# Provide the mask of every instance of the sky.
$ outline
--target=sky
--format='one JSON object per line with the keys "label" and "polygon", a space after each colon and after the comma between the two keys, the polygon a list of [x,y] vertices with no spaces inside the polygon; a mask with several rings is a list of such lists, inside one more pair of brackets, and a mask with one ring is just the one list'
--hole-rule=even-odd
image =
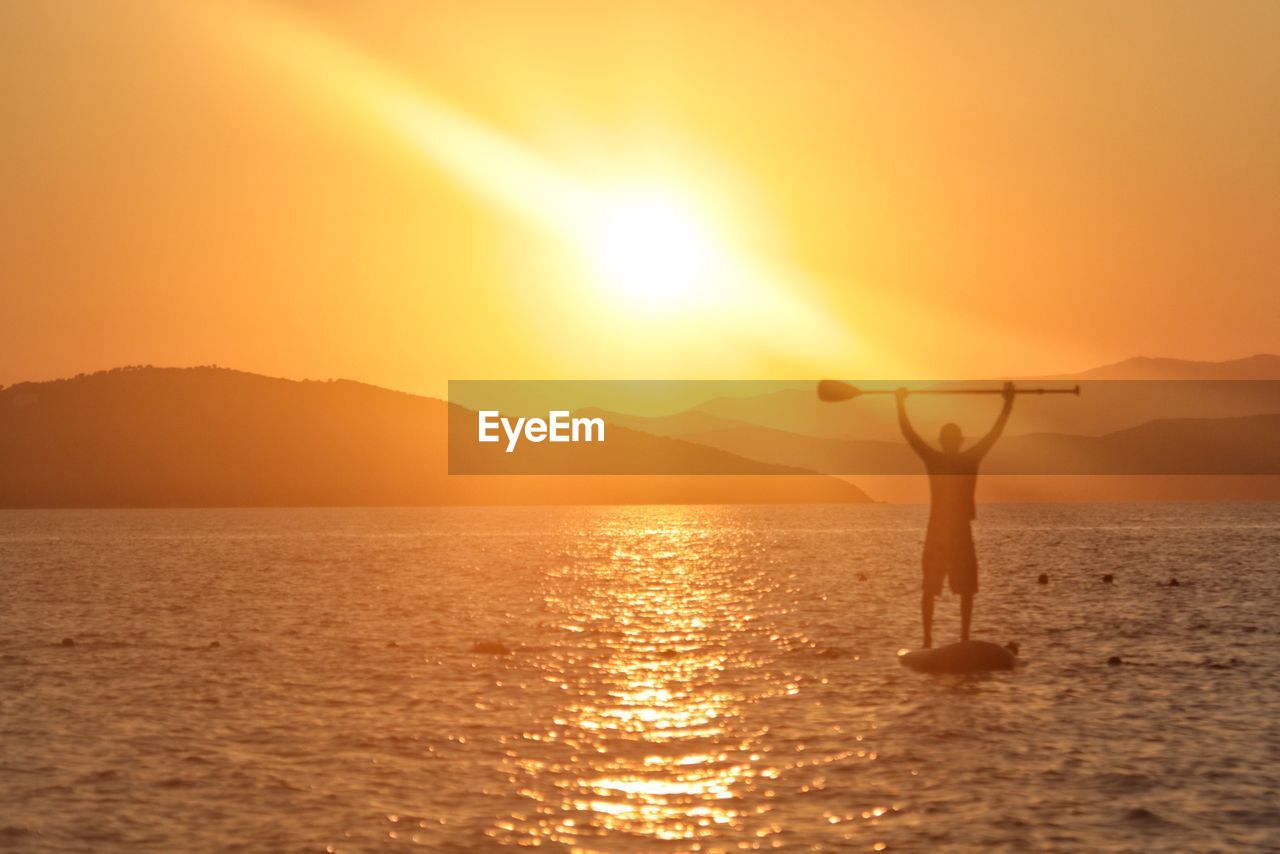
{"label": "sky", "polygon": [[1060,373],[1140,355],[1220,360],[1280,349],[1280,5],[1271,2],[881,3],[196,3],[0,3],[0,297],[0,383],[47,379],[126,364],[220,365],[291,378],[348,378],[439,396],[449,379],[650,379],[953,378]]}

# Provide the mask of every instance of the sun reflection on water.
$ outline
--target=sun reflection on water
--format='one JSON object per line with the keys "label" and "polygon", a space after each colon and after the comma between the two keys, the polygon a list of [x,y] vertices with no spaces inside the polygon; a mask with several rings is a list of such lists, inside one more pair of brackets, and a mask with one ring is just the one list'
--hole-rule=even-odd
{"label": "sun reflection on water", "polygon": [[[613,849],[625,840],[636,846],[668,844],[681,850],[720,849],[727,830],[747,848],[778,847],[783,823],[771,820],[773,785],[786,770],[838,760],[852,754],[806,755],[803,745],[789,746],[786,757],[768,740],[769,727],[751,722],[752,706],[763,699],[796,694],[799,680],[778,669],[776,659],[788,641],[770,626],[779,606],[772,581],[743,574],[723,548],[705,548],[706,527],[674,519],[670,525],[611,530],[612,550],[578,561],[548,579],[544,602],[562,640],[539,662],[546,678],[563,691],[564,701],[542,730],[527,732],[507,750],[509,774],[530,808],[498,823],[489,833],[501,842],[528,846],[553,843],[584,851]],[[823,779],[817,776],[798,789],[822,788]]]}

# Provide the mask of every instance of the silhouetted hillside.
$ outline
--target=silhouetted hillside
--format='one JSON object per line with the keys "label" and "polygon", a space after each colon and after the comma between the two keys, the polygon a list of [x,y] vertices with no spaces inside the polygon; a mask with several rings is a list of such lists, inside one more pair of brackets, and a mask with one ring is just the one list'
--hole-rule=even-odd
{"label": "silhouetted hillside", "polygon": [[1280,380],[1280,356],[1271,354],[1258,354],[1238,359],[1212,362],[1156,357],[1137,357],[1071,374],[1043,377],[1047,380],[1182,380],[1193,381],[1216,380]]}
{"label": "silhouetted hillside", "polygon": [[659,436],[678,437],[712,430],[739,426],[739,422],[719,417],[693,409],[666,416],[642,416],[609,411],[596,407],[585,407],[574,412],[574,416],[591,417],[604,417],[609,423]]}
{"label": "silhouetted hillside", "polygon": [[[218,368],[131,368],[45,383],[22,383],[0,390],[0,506],[189,506],[751,502],[867,501],[865,494],[845,482],[821,476],[752,475],[689,477],[633,476],[448,476],[446,457],[448,403],[349,381],[289,381]],[[776,469],[743,459],[737,471],[768,472]],[[648,437],[632,438],[633,451],[644,453]],[[692,455],[707,449],[689,445]]]}
{"label": "silhouetted hillside", "polygon": [[[1236,418],[1159,420],[1099,437],[1044,433],[1003,437],[986,460],[982,469],[987,474],[1154,475],[1280,475],[1280,415],[1262,415]],[[685,438],[738,455],[773,463],[835,474],[919,474],[923,466],[905,442],[829,439],[752,426],[743,426],[691,435]]]}
{"label": "silhouetted hillside", "polygon": [[[1078,374],[1017,381],[1021,386],[1076,383],[1082,387],[1081,396],[1020,397],[1009,428],[1011,434],[1053,432],[1098,436],[1162,419],[1223,418],[1280,413],[1280,356],[1262,355],[1224,362],[1206,363],[1172,359],[1133,359]],[[889,396],[868,397],[835,404],[819,402],[812,385],[741,396],[715,398],[683,412],[635,423],[637,429],[685,439],[697,433],[749,425],[825,438],[900,441],[894,406]],[[931,436],[946,421],[958,422],[968,434],[977,435],[989,426],[1000,406],[995,396],[921,396],[912,397],[908,409],[920,433]],[[977,381],[963,385],[996,387],[995,381]],[[697,426],[708,419],[718,422],[708,428]]]}

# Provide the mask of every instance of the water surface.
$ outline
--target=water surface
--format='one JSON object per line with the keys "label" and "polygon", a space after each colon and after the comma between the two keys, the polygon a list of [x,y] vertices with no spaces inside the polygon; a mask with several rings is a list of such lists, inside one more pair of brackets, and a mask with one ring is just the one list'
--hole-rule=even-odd
{"label": "water surface", "polygon": [[[7,590],[0,604],[0,846],[26,851],[478,849],[528,845],[605,851],[786,849],[917,850],[990,846],[1070,850],[1190,850],[1280,847],[1275,804],[1280,783],[1279,508],[1263,505],[1038,505],[981,507],[977,533],[982,569],[974,636],[1019,643],[1025,664],[1015,672],[975,678],[921,676],[898,666],[895,651],[918,642],[919,556],[925,509],[910,506],[120,511],[11,511],[0,513],[0,560]],[[957,599],[943,595],[935,633],[944,642],[957,633]],[[472,652],[475,642],[502,642],[511,655]]]}

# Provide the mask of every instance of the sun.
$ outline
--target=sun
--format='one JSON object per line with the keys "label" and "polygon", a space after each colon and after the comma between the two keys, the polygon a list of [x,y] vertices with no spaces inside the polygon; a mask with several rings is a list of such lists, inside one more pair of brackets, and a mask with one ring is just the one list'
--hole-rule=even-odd
{"label": "sun", "polygon": [[669,188],[647,187],[612,191],[602,194],[592,212],[584,240],[587,257],[595,276],[629,306],[654,308],[684,307],[708,299],[714,290],[721,259],[720,241],[706,218],[689,197]]}

